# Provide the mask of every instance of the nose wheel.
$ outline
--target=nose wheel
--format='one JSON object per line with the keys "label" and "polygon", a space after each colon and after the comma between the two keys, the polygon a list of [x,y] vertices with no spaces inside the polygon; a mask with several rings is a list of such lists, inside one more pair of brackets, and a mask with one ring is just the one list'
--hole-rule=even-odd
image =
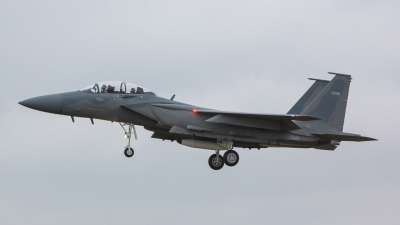
{"label": "nose wheel", "polygon": [[[124,152],[125,156],[129,158],[133,156],[134,155],[134,151],[131,147],[130,145],[132,133],[134,133],[135,139],[136,141],[137,139],[137,135],[136,130],[134,124],[130,123],[119,123],[122,128],[125,132],[125,139],[128,139],[128,144],[125,148]],[[128,128],[126,131],[125,126],[128,126]]]}
{"label": "nose wheel", "polygon": [[134,154],[134,150],[131,148],[126,148],[124,151],[125,156],[129,158],[133,156]]}

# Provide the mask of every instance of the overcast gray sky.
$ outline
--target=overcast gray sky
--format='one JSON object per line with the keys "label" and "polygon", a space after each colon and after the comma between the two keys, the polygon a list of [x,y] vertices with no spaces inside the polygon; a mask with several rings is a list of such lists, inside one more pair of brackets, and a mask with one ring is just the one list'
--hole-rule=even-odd
{"label": "overcast gray sky", "polygon": [[[1,82],[0,109],[0,224],[279,224],[400,224],[400,196],[399,131],[400,63],[400,1],[365,1],[347,0],[325,1],[170,1],[32,1],[0,0],[0,74]],[[74,125],[69,117],[38,112],[18,105],[18,101],[41,95],[77,90],[99,81],[118,80],[139,84],[168,99],[175,93],[178,101],[216,109],[260,113],[286,113],[312,83],[308,78],[332,79],[328,71],[345,73],[353,75],[344,131],[379,138],[378,142],[344,143],[333,152],[304,149],[277,149],[251,150],[237,149],[241,158],[237,166],[216,171],[210,169],[207,162],[212,151],[193,149],[174,143],[151,139],[151,132],[138,128],[139,140],[133,142],[135,157],[128,159],[122,154],[126,143],[122,130],[117,124],[96,120],[94,127],[88,119],[76,118]]]}

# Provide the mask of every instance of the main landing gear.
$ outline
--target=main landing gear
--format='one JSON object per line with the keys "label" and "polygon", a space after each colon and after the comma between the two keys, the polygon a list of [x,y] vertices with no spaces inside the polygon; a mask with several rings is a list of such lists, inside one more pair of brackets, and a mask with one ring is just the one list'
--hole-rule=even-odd
{"label": "main landing gear", "polygon": [[[128,144],[125,148],[124,152],[125,156],[129,158],[133,156],[134,155],[134,151],[131,147],[130,144],[132,132],[133,131],[135,138],[137,141],[137,137],[136,130],[134,124],[130,123],[119,123],[122,128],[125,132],[125,139],[128,139]],[[125,129],[125,126],[128,126],[128,130]]]}
{"label": "main landing gear", "polygon": [[224,165],[225,164],[228,166],[235,166],[239,161],[239,156],[237,152],[233,150],[229,150],[224,153],[223,157],[219,154],[219,150],[216,150],[216,154],[211,155],[208,162],[209,162],[209,165],[212,169],[217,170],[221,169]]}

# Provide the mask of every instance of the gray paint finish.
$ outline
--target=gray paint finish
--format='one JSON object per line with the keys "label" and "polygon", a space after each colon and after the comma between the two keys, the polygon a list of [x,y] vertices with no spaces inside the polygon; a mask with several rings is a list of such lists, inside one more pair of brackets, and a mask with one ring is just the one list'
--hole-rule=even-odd
{"label": "gray paint finish", "polygon": [[[279,114],[261,114],[230,112],[214,110],[178,102],[158,96],[151,92],[147,94],[119,92],[106,92],[98,93],[98,84],[94,85],[92,89],[38,97],[22,101],[20,104],[40,111],[77,117],[92,118],[143,126],[155,133],[162,133],[154,136],[182,143],[182,140],[190,139],[202,141],[195,145],[197,149],[205,141],[216,143],[222,140],[232,143],[233,147],[250,148],[281,147],[281,146],[297,148],[314,148],[319,149],[323,146],[328,144],[333,146],[332,151],[342,141],[367,141],[375,139],[352,134],[342,133],[351,76],[332,73],[336,75],[327,85],[325,81],[317,81],[299,100],[291,111],[305,108],[301,115]],[[127,86],[123,81],[120,86]],[[317,89],[324,87],[321,91]],[[296,132],[298,130],[305,132]]]}
{"label": "gray paint finish", "polygon": [[315,98],[329,82],[329,81],[317,79],[309,78],[311,80],[315,80],[314,84],[310,87],[307,91],[296,103],[288,112],[287,114],[301,114],[304,110]]}
{"label": "gray paint finish", "polygon": [[[2,224],[62,225],[77,224],[221,224],[240,225],[245,223],[260,224],[305,224],[309,225],[332,224],[398,225],[400,206],[400,175],[398,132],[400,120],[392,117],[400,111],[399,95],[400,17],[400,1],[207,1],[42,1],[1,1],[0,75],[2,82],[0,128],[0,216]],[[88,118],[75,118],[75,123],[68,117],[34,111],[15,103],[31,97],[70,91],[103,80],[125,80],[141,84],[168,99],[175,93],[175,100],[220,110],[268,113],[286,113],[313,83],[305,78],[312,77],[330,80],[327,70],[348,72],[353,76],[344,130],[380,138],[380,142],[343,143],[334,152],[309,149],[274,148],[258,150],[239,149],[241,163],[231,168],[225,167],[216,173],[208,169],[207,160],[212,151],[204,151],[179,145],[174,142],[151,139],[152,132],[137,127],[139,140],[133,142],[136,151],[134,158],[128,159],[120,152],[125,144],[124,131],[115,123],[96,120],[93,126]]]}

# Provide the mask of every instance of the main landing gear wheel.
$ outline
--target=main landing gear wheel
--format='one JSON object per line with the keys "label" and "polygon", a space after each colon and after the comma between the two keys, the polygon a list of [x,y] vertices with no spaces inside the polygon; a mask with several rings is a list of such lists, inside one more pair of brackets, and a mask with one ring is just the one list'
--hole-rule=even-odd
{"label": "main landing gear wheel", "polygon": [[134,154],[134,150],[131,148],[126,148],[124,152],[125,156],[128,157],[128,158],[133,156]]}
{"label": "main landing gear wheel", "polygon": [[208,162],[209,162],[209,165],[212,169],[217,170],[221,169],[224,165],[224,163],[223,159],[221,155],[218,155],[218,158],[217,155],[218,154],[215,154],[211,155]]}
{"label": "main landing gear wheel", "polygon": [[239,161],[239,156],[237,152],[233,150],[229,150],[225,152],[223,158],[224,162],[227,166],[231,166],[231,167],[236,165]]}

